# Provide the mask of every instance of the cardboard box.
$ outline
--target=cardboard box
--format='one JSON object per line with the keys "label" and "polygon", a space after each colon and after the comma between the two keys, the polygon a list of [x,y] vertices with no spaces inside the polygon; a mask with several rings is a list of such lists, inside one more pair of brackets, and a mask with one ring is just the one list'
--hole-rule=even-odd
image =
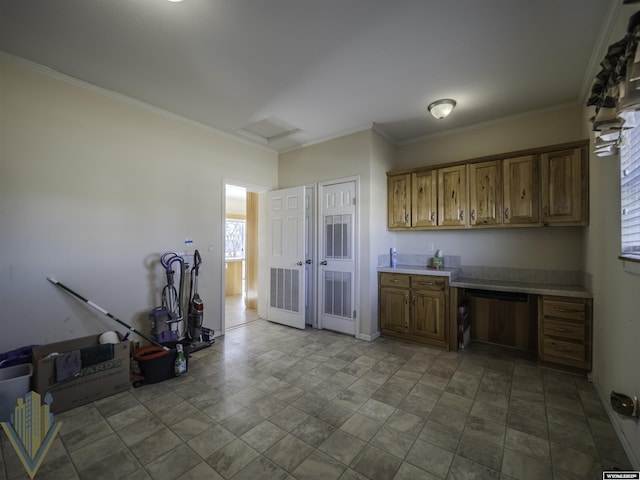
{"label": "cardboard box", "polygon": [[79,375],[70,380],[56,383],[56,356],[47,357],[53,353],[66,353],[88,347],[99,345],[99,335],[95,335],[76,339],[33,347],[33,361],[34,373],[32,379],[32,389],[43,396],[49,391],[53,399],[51,406],[52,413],[59,413],[126,390],[130,388],[130,365],[129,342],[123,341],[114,345],[114,354],[112,359],[86,367],[81,368]]}

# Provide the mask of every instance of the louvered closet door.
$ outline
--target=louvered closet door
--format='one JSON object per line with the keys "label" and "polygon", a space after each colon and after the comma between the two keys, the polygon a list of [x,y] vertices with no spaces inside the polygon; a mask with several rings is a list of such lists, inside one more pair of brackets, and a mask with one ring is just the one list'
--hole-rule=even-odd
{"label": "louvered closet door", "polygon": [[267,320],[302,329],[305,327],[305,187],[295,187],[281,190],[268,192],[269,247],[269,305],[267,311]]}
{"label": "louvered closet door", "polygon": [[355,195],[355,180],[341,183],[320,186],[319,197],[320,201],[319,212],[321,220],[319,242],[319,327],[355,336],[355,318],[356,314],[355,293],[355,232],[356,218]]}

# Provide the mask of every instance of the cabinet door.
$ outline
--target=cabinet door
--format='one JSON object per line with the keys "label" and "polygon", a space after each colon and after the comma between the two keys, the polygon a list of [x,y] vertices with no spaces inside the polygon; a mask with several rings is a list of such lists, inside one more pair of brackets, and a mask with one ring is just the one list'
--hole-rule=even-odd
{"label": "cabinet door", "polygon": [[402,174],[398,175],[388,175],[388,229],[402,229],[410,227],[411,215],[411,208],[410,204],[411,196],[411,174]]}
{"label": "cabinet door", "polygon": [[472,226],[483,225],[494,225],[502,223],[502,189],[501,162],[498,160],[469,164],[469,224]]}
{"label": "cabinet door", "polygon": [[438,170],[438,217],[437,222],[439,226],[457,226],[464,227],[466,224],[465,211],[467,204],[467,194],[466,165],[459,165]]}
{"label": "cabinet door", "polygon": [[412,174],[412,227],[435,227],[437,224],[436,218],[437,200],[437,174],[435,170],[417,172]]}
{"label": "cabinet door", "polygon": [[444,292],[425,290],[412,290],[411,295],[411,310],[409,324],[409,333],[414,336],[430,340],[439,343],[446,343],[446,333],[445,329],[446,321],[446,296]]}
{"label": "cabinet door", "polygon": [[519,157],[503,160],[503,182],[504,192],[503,197],[504,205],[503,224],[534,224],[539,222],[539,193],[538,158],[533,155]]}
{"label": "cabinet door", "polygon": [[380,287],[379,304],[379,315],[380,323],[379,327],[381,332],[405,333],[407,329],[408,318],[409,314],[409,290],[389,287]]}
{"label": "cabinet door", "polygon": [[586,224],[582,209],[586,209],[586,202],[583,202],[583,193],[586,197],[586,185],[582,157],[580,148],[541,154],[542,202],[542,222],[549,224],[560,224],[564,223],[575,224]]}

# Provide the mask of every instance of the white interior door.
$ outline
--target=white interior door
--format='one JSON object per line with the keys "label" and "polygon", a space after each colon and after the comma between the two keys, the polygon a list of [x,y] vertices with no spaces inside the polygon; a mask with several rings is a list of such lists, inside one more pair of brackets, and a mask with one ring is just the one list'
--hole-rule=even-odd
{"label": "white interior door", "polygon": [[356,190],[356,181],[340,182],[342,183],[319,185],[319,215],[320,219],[319,252],[319,327],[352,335],[356,334],[355,323],[356,311],[355,292],[356,254],[355,250],[356,214],[355,200]]}
{"label": "white interior door", "polygon": [[267,310],[267,320],[302,329],[305,328],[305,206],[305,187],[294,187],[286,189],[268,192],[267,196],[268,204],[269,234],[269,304]]}

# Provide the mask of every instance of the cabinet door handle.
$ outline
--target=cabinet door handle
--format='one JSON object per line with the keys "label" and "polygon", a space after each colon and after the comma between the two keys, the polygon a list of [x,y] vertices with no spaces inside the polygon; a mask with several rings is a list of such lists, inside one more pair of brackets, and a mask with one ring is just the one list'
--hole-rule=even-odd
{"label": "cabinet door handle", "polygon": [[470,219],[473,221],[475,221],[475,209],[473,209],[470,214]]}
{"label": "cabinet door handle", "polygon": [[408,304],[409,302],[409,296],[407,293],[405,296],[405,304]]}
{"label": "cabinet door handle", "polygon": [[435,212],[432,212],[431,215],[430,219],[432,222],[435,221]]}
{"label": "cabinet door handle", "polygon": [[460,210],[460,212],[459,217],[460,221],[464,221],[464,210]]}
{"label": "cabinet door handle", "polygon": [[415,305],[416,303],[416,296],[414,296],[416,295],[412,296],[412,304]]}
{"label": "cabinet door handle", "polygon": [[544,206],[543,211],[543,216],[546,217],[548,216],[548,206]]}
{"label": "cabinet door handle", "polygon": [[320,264],[321,265],[326,266],[328,263],[326,260],[325,261],[321,261]]}
{"label": "cabinet door handle", "polygon": [[505,218],[509,219],[510,215],[510,209],[508,208],[506,209],[505,210]]}
{"label": "cabinet door handle", "polygon": [[409,214],[407,213],[405,213],[405,224],[408,224],[409,222]]}

